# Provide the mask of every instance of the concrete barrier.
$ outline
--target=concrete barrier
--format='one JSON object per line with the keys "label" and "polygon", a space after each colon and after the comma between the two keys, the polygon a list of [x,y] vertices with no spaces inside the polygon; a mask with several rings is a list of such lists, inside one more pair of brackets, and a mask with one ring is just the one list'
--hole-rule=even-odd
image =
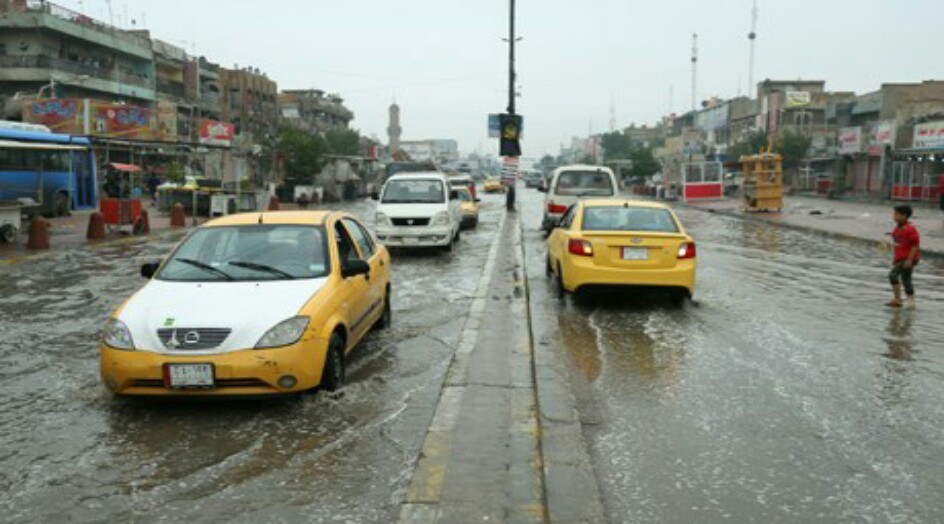
{"label": "concrete barrier", "polygon": [[27,246],[28,249],[33,250],[46,250],[50,248],[49,231],[49,224],[44,218],[36,217],[31,221]]}
{"label": "concrete barrier", "polygon": [[139,219],[139,223],[135,229],[136,234],[146,235],[150,233],[149,216],[147,211],[142,209]]}
{"label": "concrete barrier", "polygon": [[270,198],[267,209],[269,211],[280,211],[280,202],[278,197],[273,195]]}
{"label": "concrete barrier", "polygon": [[90,215],[86,236],[87,240],[102,240],[106,238],[106,230],[103,215],[99,212],[95,212]]}
{"label": "concrete barrier", "polygon": [[178,203],[172,207],[170,222],[170,226],[174,228],[181,228],[186,227],[186,215],[185,210],[182,204]]}

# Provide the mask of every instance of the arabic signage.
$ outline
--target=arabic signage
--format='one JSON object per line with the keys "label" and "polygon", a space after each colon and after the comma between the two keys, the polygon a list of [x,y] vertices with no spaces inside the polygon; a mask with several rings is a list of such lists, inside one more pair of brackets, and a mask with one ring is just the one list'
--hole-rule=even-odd
{"label": "arabic signage", "polygon": [[112,104],[102,102],[92,101],[92,108],[91,112],[93,123],[92,131],[94,135],[112,138],[120,138],[144,140],[159,138],[156,128],[156,119],[152,110],[135,106]]}
{"label": "arabic signage", "polygon": [[23,112],[23,118],[24,122],[43,125],[49,128],[52,132],[70,134],[83,134],[83,99],[39,99],[27,104]]}
{"label": "arabic signage", "polygon": [[852,154],[861,152],[862,148],[862,128],[858,126],[854,127],[848,127],[840,129],[838,136],[838,146],[840,154]]}
{"label": "arabic signage", "polygon": [[940,148],[944,147],[944,121],[938,121],[915,125],[914,131],[913,148],[917,149],[926,148]]}
{"label": "arabic signage", "polygon": [[200,128],[200,143],[209,145],[230,146],[235,135],[235,129],[234,125],[211,120],[202,120]]}
{"label": "arabic signage", "polygon": [[797,108],[809,106],[812,100],[811,93],[807,91],[787,91],[785,94],[785,108]]}
{"label": "arabic signage", "polygon": [[894,147],[896,140],[896,120],[886,120],[884,121],[876,122],[871,126],[870,135],[870,141],[868,149],[868,153],[873,156],[881,156],[886,146],[890,146]]}

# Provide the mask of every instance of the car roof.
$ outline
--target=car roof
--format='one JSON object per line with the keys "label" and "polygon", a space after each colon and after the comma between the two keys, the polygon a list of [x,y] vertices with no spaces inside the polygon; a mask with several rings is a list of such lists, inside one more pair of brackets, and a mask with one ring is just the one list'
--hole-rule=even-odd
{"label": "car roof", "polygon": [[239,213],[218,218],[205,223],[200,227],[211,227],[234,226],[266,224],[271,225],[324,225],[329,217],[334,214],[341,216],[350,216],[344,213],[326,210],[327,211],[283,211]]}
{"label": "car roof", "polygon": [[604,172],[609,174],[613,174],[612,170],[605,166],[584,164],[573,164],[575,165],[570,165],[558,167],[555,171],[555,173],[560,173],[568,171],[597,171]]}
{"label": "car roof", "polygon": [[447,179],[446,175],[440,172],[430,171],[425,172],[420,172],[398,173],[391,176],[386,180],[401,179],[430,179],[445,180]]}
{"label": "car roof", "polygon": [[660,209],[670,210],[669,206],[663,203],[643,200],[629,199],[628,198],[604,199],[593,198],[579,201],[585,207],[610,207],[625,206],[637,208]]}

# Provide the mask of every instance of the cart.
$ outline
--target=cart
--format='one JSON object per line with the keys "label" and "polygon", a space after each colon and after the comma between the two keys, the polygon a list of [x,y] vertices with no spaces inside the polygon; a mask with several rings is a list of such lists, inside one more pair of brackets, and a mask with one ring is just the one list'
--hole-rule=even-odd
{"label": "cart", "polygon": [[753,155],[740,157],[744,178],[744,201],[747,211],[782,211],[784,206],[783,191],[782,156],[768,151]]}
{"label": "cart", "polygon": [[144,224],[141,217],[142,201],[137,195],[134,184],[135,174],[141,173],[141,168],[133,165],[117,163],[111,163],[106,166],[106,178],[109,182],[108,197],[100,198],[100,210],[106,227],[110,232],[120,230],[124,226],[130,226],[132,235],[142,233]]}
{"label": "cart", "polygon": [[21,222],[23,210],[23,204],[17,201],[0,201],[0,243],[13,243],[22,227]]}

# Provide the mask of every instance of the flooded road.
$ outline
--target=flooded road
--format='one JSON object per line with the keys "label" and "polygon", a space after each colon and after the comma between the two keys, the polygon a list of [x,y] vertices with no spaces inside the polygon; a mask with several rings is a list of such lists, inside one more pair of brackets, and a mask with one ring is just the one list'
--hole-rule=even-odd
{"label": "flooded road", "polygon": [[521,193],[536,344],[553,346],[560,361],[572,370],[571,380],[610,522],[939,522],[944,514],[944,295],[944,264],[926,259],[915,273],[920,306],[914,311],[890,311],[882,306],[889,297],[887,254],[871,246],[685,209],[679,215],[699,245],[698,303],[681,308],[633,299],[592,303],[556,299],[556,289],[544,276],[544,242],[539,231],[542,194],[529,190]]}
{"label": "flooded road", "polygon": [[[251,521],[280,522],[316,521],[387,522],[394,520],[434,409],[445,369],[451,358],[500,215],[499,198],[484,206],[479,229],[463,233],[460,245],[451,255],[394,255],[393,329],[368,336],[350,356],[347,385],[339,395],[315,394],[297,400],[164,403],[114,400],[99,383],[97,342],[101,327],[108,313],[144,283],[138,275],[139,264],[165,256],[175,241],[172,237],[150,243],[134,242],[50,255],[24,263],[0,267],[0,495],[3,522]],[[374,205],[369,201],[346,206],[372,223]]]}

